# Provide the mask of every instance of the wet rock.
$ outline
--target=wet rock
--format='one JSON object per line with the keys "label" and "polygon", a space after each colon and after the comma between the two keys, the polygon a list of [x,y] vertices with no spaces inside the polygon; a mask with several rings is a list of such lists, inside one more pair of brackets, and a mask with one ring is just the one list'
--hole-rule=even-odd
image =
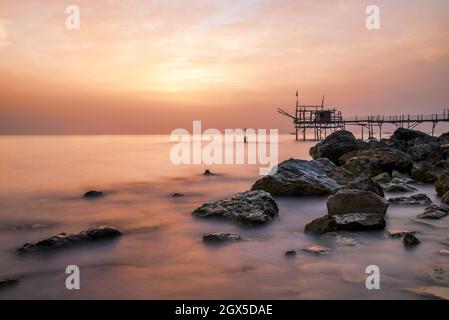
{"label": "wet rock", "polygon": [[354,151],[368,149],[370,145],[360,140],[357,140],[351,132],[343,130],[341,130],[333,133],[310,149],[309,153],[313,159],[326,158],[336,164],[341,164],[338,159],[345,154]]}
{"label": "wet rock", "polygon": [[223,218],[228,219],[247,225],[263,224],[271,221],[274,217],[278,215],[278,207],[275,201],[269,193],[260,190],[239,193],[229,198],[210,203],[206,203],[193,211],[194,216],[206,218]]}
{"label": "wet rock", "polygon": [[344,237],[335,232],[327,232],[320,236],[320,240],[324,241],[330,244],[339,244],[347,246],[355,246],[357,245],[357,241],[351,238]]}
{"label": "wet rock", "polygon": [[334,217],[330,215],[326,215],[324,216],[316,219],[312,221],[305,226],[305,233],[320,235],[330,232],[336,231],[337,229],[337,222],[336,222]]}
{"label": "wet rock", "polygon": [[53,250],[65,247],[87,243],[103,240],[110,239],[120,236],[121,232],[115,228],[108,226],[98,226],[81,232],[77,234],[71,234],[61,233],[57,235],[44,240],[39,241],[32,243],[27,243],[17,250],[20,253],[29,253],[38,251],[42,251]]}
{"label": "wet rock", "polygon": [[390,173],[394,170],[404,173],[409,173],[413,165],[413,161],[411,157],[406,153],[397,149],[389,148],[378,148],[374,149],[360,151],[356,151],[348,153],[339,158],[340,163],[344,163],[348,160],[354,157],[368,157],[373,159],[377,159],[382,170],[382,171]]}
{"label": "wet rock", "polygon": [[421,287],[405,289],[408,291],[419,295],[438,299],[445,300],[449,300],[449,287],[435,286],[429,286],[425,287]]}
{"label": "wet rock", "polygon": [[395,139],[409,142],[410,140],[414,140],[417,138],[431,138],[431,136],[425,133],[420,131],[403,128],[397,128],[391,138],[391,139]]}
{"label": "wet rock", "polygon": [[185,195],[186,194],[178,193],[174,193],[173,192],[172,197],[176,198],[180,197],[184,197]]}
{"label": "wet rock", "polygon": [[383,186],[385,192],[393,193],[397,193],[410,192],[417,191],[417,188],[412,185],[409,184],[401,179],[397,178],[393,178],[391,181]]}
{"label": "wet rock", "polygon": [[447,192],[442,196],[441,201],[441,202],[445,204],[449,204],[449,191]]}
{"label": "wet rock", "polygon": [[418,215],[418,218],[423,219],[440,219],[444,217],[449,214],[449,207],[445,205],[433,204],[429,206],[428,206],[422,214]]}
{"label": "wet rock", "polygon": [[385,215],[389,203],[383,198],[371,191],[348,189],[342,189],[329,197],[326,203],[329,215],[338,215],[350,213],[368,213]]}
{"label": "wet rock", "polygon": [[438,195],[441,196],[443,196],[448,190],[449,192],[449,175],[443,174],[437,179],[437,180],[435,183],[435,190],[436,190]]}
{"label": "wet rock", "polygon": [[385,172],[382,173],[372,178],[372,180],[376,182],[377,183],[382,184],[386,184],[390,182],[392,178],[389,173]]}
{"label": "wet rock", "polygon": [[438,155],[440,148],[440,146],[438,142],[430,140],[424,140],[421,138],[417,138],[419,139],[415,139],[414,145],[412,145],[409,149],[408,147],[407,153],[411,155],[412,159],[415,161],[422,161],[431,158],[435,155],[439,156]]}
{"label": "wet rock", "polygon": [[446,239],[442,241],[439,243],[449,246],[449,239]]}
{"label": "wet rock", "polygon": [[420,244],[421,242],[414,234],[410,233],[406,233],[404,236],[402,241],[404,246],[407,247],[413,247]]}
{"label": "wet rock", "polygon": [[204,176],[211,176],[216,174],[212,173],[209,169],[206,169],[203,173]]}
{"label": "wet rock", "polygon": [[381,174],[382,170],[377,159],[373,159],[365,156],[355,157],[349,159],[344,163],[343,167],[357,176],[365,176],[372,177]]}
{"label": "wet rock", "polygon": [[432,203],[431,199],[425,194],[424,193],[420,193],[412,196],[406,197],[399,197],[391,198],[387,201],[391,204],[396,205],[431,205]]}
{"label": "wet rock", "polygon": [[445,249],[440,249],[437,253],[441,255],[448,256],[449,256],[449,250]]}
{"label": "wet rock", "polygon": [[268,175],[259,180],[252,186],[252,190],[263,190],[269,192],[274,195],[293,196],[310,196],[329,195],[335,189],[350,182],[354,177],[351,173],[344,169],[337,166],[327,159],[319,159],[310,161],[293,159],[290,159],[279,164],[277,172],[273,175]]}
{"label": "wet rock", "polygon": [[400,238],[407,234],[415,234],[415,232],[413,231],[401,229],[388,229],[387,232],[388,236],[394,238]]}
{"label": "wet rock", "polygon": [[411,175],[413,179],[423,182],[428,183],[432,183],[438,180],[444,172],[441,168],[436,166],[431,163],[426,161],[421,161],[423,162],[418,162],[413,164],[411,171]]}
{"label": "wet rock", "polygon": [[398,172],[399,171],[393,170],[392,173],[392,178],[395,179],[408,183],[413,183],[415,182],[414,179],[412,179],[410,175]]}
{"label": "wet rock", "polygon": [[[350,189],[357,190],[362,190],[369,191],[373,192],[382,197],[384,197],[384,192],[382,188],[378,183],[374,182],[371,178],[367,177],[360,177],[355,180],[355,181],[351,182],[348,184],[337,190],[346,190]],[[337,191],[335,189],[334,193]]]}
{"label": "wet rock", "polygon": [[209,243],[220,243],[233,241],[237,241],[242,239],[240,235],[239,234],[231,233],[207,233],[203,235],[203,241]]}
{"label": "wet rock", "polygon": [[303,251],[319,255],[328,254],[332,251],[331,250],[330,248],[319,245],[313,245],[303,248]]}
{"label": "wet rock", "polygon": [[285,256],[290,257],[296,256],[296,254],[297,254],[295,250],[290,250],[285,252]]}
{"label": "wet rock", "polygon": [[17,279],[1,279],[0,282],[0,289],[1,289],[12,286],[19,284],[19,280]]}
{"label": "wet rock", "polygon": [[102,191],[92,190],[87,192],[82,196],[85,198],[91,199],[92,198],[98,198],[104,196],[104,193]]}
{"label": "wet rock", "polygon": [[384,217],[381,215],[376,214],[356,213],[349,213],[351,214],[338,215],[334,216],[337,226],[337,230],[357,231],[372,230],[381,230],[385,228],[386,224]]}

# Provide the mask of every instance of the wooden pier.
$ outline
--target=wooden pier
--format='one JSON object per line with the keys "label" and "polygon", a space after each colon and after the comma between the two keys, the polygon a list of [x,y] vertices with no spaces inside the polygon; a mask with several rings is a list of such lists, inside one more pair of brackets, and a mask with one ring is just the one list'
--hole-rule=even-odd
{"label": "wooden pier", "polygon": [[440,122],[449,122],[449,109],[444,109],[443,114],[417,115],[407,115],[387,116],[381,115],[358,117],[350,117],[346,118],[342,116],[342,112],[334,108],[324,107],[324,96],[321,105],[317,106],[309,105],[299,105],[297,99],[295,113],[293,116],[279,107],[277,112],[292,119],[295,130],[296,141],[302,136],[302,140],[306,140],[306,134],[307,130],[313,130],[314,136],[313,140],[322,140],[329,134],[336,131],[346,129],[346,127],[351,125],[361,127],[362,139],[365,139],[365,129],[368,133],[368,139],[375,139],[375,129],[378,129],[379,139],[382,139],[382,129],[385,124],[391,124],[397,127],[412,129],[418,125],[424,123],[430,123],[432,126],[432,136],[434,135],[436,126]]}

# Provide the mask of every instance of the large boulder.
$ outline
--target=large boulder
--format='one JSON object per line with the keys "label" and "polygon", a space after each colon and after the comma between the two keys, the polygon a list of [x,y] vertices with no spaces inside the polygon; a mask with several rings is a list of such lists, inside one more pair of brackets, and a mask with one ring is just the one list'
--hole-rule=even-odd
{"label": "large boulder", "polygon": [[395,170],[404,173],[409,173],[413,165],[413,159],[406,153],[397,149],[389,148],[377,148],[375,149],[366,150],[360,151],[356,151],[348,153],[342,156],[339,161],[343,163],[354,157],[368,157],[372,159],[377,159],[380,166],[383,171],[390,173]]}
{"label": "large boulder", "polygon": [[417,180],[422,182],[431,183],[435,182],[439,177],[447,171],[431,163],[426,161],[421,161],[423,162],[418,162],[413,164],[411,171],[411,175],[413,179]]}
{"label": "large boulder", "polygon": [[313,159],[327,158],[336,164],[340,164],[338,159],[343,155],[349,152],[360,150],[364,150],[369,148],[369,144],[360,140],[357,140],[351,132],[345,130],[341,130],[335,132],[330,135],[324,140],[320,142],[310,149],[309,153]]}
{"label": "large boulder", "polygon": [[257,190],[255,191],[249,191],[238,193],[231,197],[214,202],[206,203],[194,210],[192,214],[195,216],[205,218],[223,218],[228,219],[247,225],[264,224],[271,221],[274,217],[278,215],[278,207],[275,201],[269,193],[261,190]]}
{"label": "large boulder", "polygon": [[410,140],[414,140],[418,138],[428,138],[432,136],[420,131],[403,128],[398,128],[391,137],[391,139],[395,139],[409,142]]}
{"label": "large boulder", "polygon": [[449,192],[449,175],[445,174],[444,174],[440,176],[435,183],[435,188],[439,196],[443,196],[448,190]]}
{"label": "large boulder", "polygon": [[344,163],[343,167],[357,176],[367,176],[372,177],[381,174],[382,170],[379,163],[379,160],[364,156],[354,157],[349,159]]}
{"label": "large boulder", "polygon": [[40,251],[46,251],[51,250],[87,243],[95,242],[97,241],[115,238],[121,235],[121,232],[115,228],[108,226],[98,226],[81,232],[76,234],[71,234],[61,233],[55,236],[39,241],[31,243],[27,243],[17,250],[20,253],[28,253]]}
{"label": "large boulder", "polygon": [[336,215],[328,215],[314,220],[305,226],[305,233],[320,235],[330,232],[334,232],[339,230],[344,231],[353,231],[376,230],[384,229],[386,225],[386,221],[382,215],[363,213],[348,213],[350,214]]}
{"label": "large boulder", "polygon": [[337,166],[329,160],[324,158],[310,161],[293,159],[287,160],[279,164],[276,174],[268,175],[260,179],[252,186],[252,190],[263,190],[269,192],[274,195],[293,196],[310,196],[327,195],[331,194],[333,190],[352,181],[354,177],[351,173],[344,169]]}
{"label": "large boulder", "polygon": [[439,158],[439,154],[440,146],[438,142],[430,141],[424,141],[420,138],[419,138],[415,140],[415,144],[408,148],[407,153],[410,154],[414,161],[422,161],[431,158]]}
{"label": "large boulder", "polygon": [[361,190],[370,191],[375,193],[380,196],[383,197],[385,196],[384,193],[382,186],[368,177],[360,177],[347,184],[341,188],[335,191],[336,192],[339,190],[348,190],[346,189]]}
{"label": "large boulder", "polygon": [[388,207],[388,201],[382,197],[371,191],[350,189],[343,189],[338,191],[333,195],[328,198],[327,203],[328,214],[333,215],[339,215],[351,213],[365,213],[385,215]]}

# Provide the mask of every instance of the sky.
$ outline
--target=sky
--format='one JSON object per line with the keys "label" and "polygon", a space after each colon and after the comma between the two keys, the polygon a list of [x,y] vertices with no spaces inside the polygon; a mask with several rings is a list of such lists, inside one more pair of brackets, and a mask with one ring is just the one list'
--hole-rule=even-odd
{"label": "sky", "polygon": [[[276,113],[277,106],[292,112],[296,102],[295,92],[299,90],[300,102],[306,104],[321,104],[321,95],[326,94],[326,105],[340,109],[345,116],[442,113],[449,105],[449,0],[389,0],[385,1],[341,0],[156,0],[42,0],[12,1],[0,0],[0,134],[111,134],[168,133],[177,128],[192,129],[192,120],[201,120],[204,128],[279,128],[282,133],[291,131],[291,120]],[[367,5],[377,5],[380,10],[380,30],[370,30],[365,26]],[[80,10],[80,28],[75,30],[66,29],[67,5],[77,5]]]}

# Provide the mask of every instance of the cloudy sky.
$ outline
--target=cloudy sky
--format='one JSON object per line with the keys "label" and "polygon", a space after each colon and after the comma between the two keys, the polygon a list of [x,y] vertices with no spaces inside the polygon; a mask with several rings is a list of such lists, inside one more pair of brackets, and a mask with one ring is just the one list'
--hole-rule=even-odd
{"label": "cloudy sky", "polygon": [[[261,128],[280,128],[284,133],[290,130],[290,121],[275,113],[277,105],[292,110],[295,102],[295,92],[299,89],[301,102],[309,104],[320,103],[322,93],[326,94],[326,103],[341,109],[346,116],[380,114],[425,113],[440,112],[449,106],[449,0],[392,0],[382,1],[332,0],[108,0],[89,1],[79,0],[0,1],[0,133],[167,133],[176,128],[190,128],[193,120],[203,120],[203,127],[226,128],[244,127]],[[72,3],[80,7],[80,30],[68,30],[65,25],[66,7]],[[380,7],[380,30],[367,30],[365,8],[372,3]]]}

